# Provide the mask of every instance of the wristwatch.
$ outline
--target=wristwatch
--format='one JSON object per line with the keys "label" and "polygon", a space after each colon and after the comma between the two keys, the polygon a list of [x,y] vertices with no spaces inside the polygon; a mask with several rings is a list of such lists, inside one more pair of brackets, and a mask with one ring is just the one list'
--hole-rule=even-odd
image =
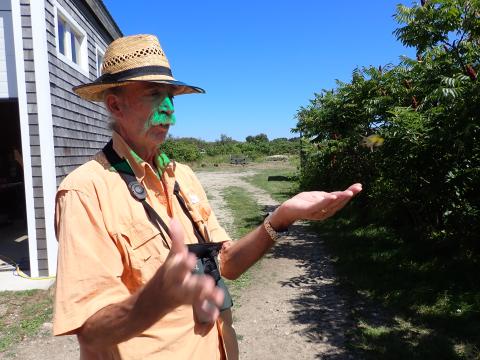
{"label": "wristwatch", "polygon": [[274,242],[279,238],[286,235],[288,233],[288,229],[282,230],[275,230],[272,226],[270,222],[270,220],[271,214],[268,214],[263,223],[265,229],[270,237]]}

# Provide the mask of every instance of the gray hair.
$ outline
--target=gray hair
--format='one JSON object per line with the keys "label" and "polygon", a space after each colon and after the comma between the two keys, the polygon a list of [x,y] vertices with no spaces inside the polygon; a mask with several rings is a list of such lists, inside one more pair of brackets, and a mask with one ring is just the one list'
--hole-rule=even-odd
{"label": "gray hair", "polygon": [[[104,103],[105,104],[106,97],[109,95],[113,95],[120,96],[123,94],[123,87],[121,86],[117,86],[110,88],[106,89],[103,93],[103,97]],[[113,116],[109,113],[109,119],[108,126],[107,124],[108,129],[115,131],[117,127],[116,121]],[[109,111],[107,107],[105,107],[107,111]]]}

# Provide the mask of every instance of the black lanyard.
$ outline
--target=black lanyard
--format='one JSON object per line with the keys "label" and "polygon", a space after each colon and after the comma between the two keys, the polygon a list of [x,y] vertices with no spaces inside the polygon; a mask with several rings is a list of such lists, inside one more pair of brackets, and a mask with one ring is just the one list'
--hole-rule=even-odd
{"label": "black lanyard", "polygon": [[[197,264],[196,268],[201,269],[200,273],[204,273],[212,277],[215,281],[216,285],[224,290],[224,302],[220,308],[220,312],[233,307],[233,302],[227,286],[221,277],[216,260],[216,256],[222,247],[222,243],[212,243],[206,241],[193,218],[183,198],[180,193],[180,187],[177,181],[175,181],[174,188],[174,193],[182,209],[193,225],[194,232],[199,244],[187,244],[188,251],[194,253],[197,257]],[[169,228],[154,209],[150,205],[146,200],[146,190],[137,180],[131,168],[126,160],[120,158],[113,148],[113,143],[111,139],[110,141],[103,149],[104,154],[109,162],[117,171],[125,182],[133,197],[142,203],[149,219],[159,230],[166,248],[171,249],[162,230],[170,237]]]}
{"label": "black lanyard", "polygon": [[[146,200],[146,190],[137,180],[128,162],[120,157],[113,148],[113,142],[111,139],[102,150],[111,165],[119,174],[125,182],[130,192],[135,199],[141,202],[146,212],[149,219],[157,228],[160,232],[165,246],[170,249],[169,245],[162,230],[170,237],[170,234],[168,226],[153,208]],[[205,243],[207,242],[202,234],[197,227],[196,223],[192,217],[184,200],[180,193],[180,188],[179,183],[175,180],[174,189],[174,193],[182,209],[191,222],[192,223],[195,235],[199,243]]]}

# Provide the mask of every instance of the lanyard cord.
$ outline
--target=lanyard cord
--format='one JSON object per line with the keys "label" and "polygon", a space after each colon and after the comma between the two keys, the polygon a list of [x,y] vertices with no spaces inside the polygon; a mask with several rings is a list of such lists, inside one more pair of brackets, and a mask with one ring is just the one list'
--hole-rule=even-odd
{"label": "lanyard cord", "polygon": [[[183,198],[180,194],[180,187],[177,181],[175,181],[174,189],[174,193],[183,211],[190,220],[199,244],[188,244],[188,250],[197,256],[197,265],[199,261],[203,268],[203,272],[213,277],[217,286],[223,289],[225,295],[224,302],[220,309],[222,311],[231,308],[233,304],[228,288],[221,277],[215,258],[222,246],[222,243],[217,243],[207,242],[197,227],[197,223],[193,219]],[[120,158],[113,148],[113,143],[111,139],[110,141],[103,149],[104,154],[112,166],[119,174],[126,184],[132,196],[142,203],[149,219],[157,228],[160,232],[164,244],[166,248],[171,249],[164,234],[164,231],[170,238],[170,233],[167,225],[153,208],[146,200],[146,190],[137,180],[131,168],[126,160]]]}
{"label": "lanyard cord", "polygon": [[180,206],[184,212],[190,220],[193,226],[194,231],[195,235],[196,236],[199,243],[205,243],[207,242],[202,234],[197,227],[195,222],[183,198],[180,193],[180,188],[179,184],[176,180],[175,182],[174,189],[174,193],[180,205]]}
{"label": "lanyard cord", "polygon": [[[169,250],[170,247],[164,233],[164,232],[170,237],[170,232],[167,225],[154,209],[146,200],[146,190],[137,180],[131,168],[126,160],[120,158],[113,148],[113,142],[111,139],[103,149],[104,154],[109,162],[125,182],[132,196],[139,201],[140,201],[144,208],[151,223],[155,225],[160,232],[164,244]],[[197,225],[189,211],[184,199],[183,198],[180,193],[180,187],[177,181],[175,181],[174,188],[174,193],[182,209],[191,222],[193,227],[194,233],[199,243],[207,243],[204,237],[197,227]]]}

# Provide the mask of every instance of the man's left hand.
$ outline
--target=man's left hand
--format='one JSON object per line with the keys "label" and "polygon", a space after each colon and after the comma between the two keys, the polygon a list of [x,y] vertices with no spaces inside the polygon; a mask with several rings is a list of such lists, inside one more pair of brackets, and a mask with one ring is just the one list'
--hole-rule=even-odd
{"label": "man's left hand", "polygon": [[300,193],[286,201],[277,208],[270,218],[270,222],[273,227],[278,230],[284,229],[298,220],[324,220],[332,216],[341,209],[356,195],[362,190],[362,185],[358,183],[352,185],[344,191],[326,192],[320,191],[304,192]]}

